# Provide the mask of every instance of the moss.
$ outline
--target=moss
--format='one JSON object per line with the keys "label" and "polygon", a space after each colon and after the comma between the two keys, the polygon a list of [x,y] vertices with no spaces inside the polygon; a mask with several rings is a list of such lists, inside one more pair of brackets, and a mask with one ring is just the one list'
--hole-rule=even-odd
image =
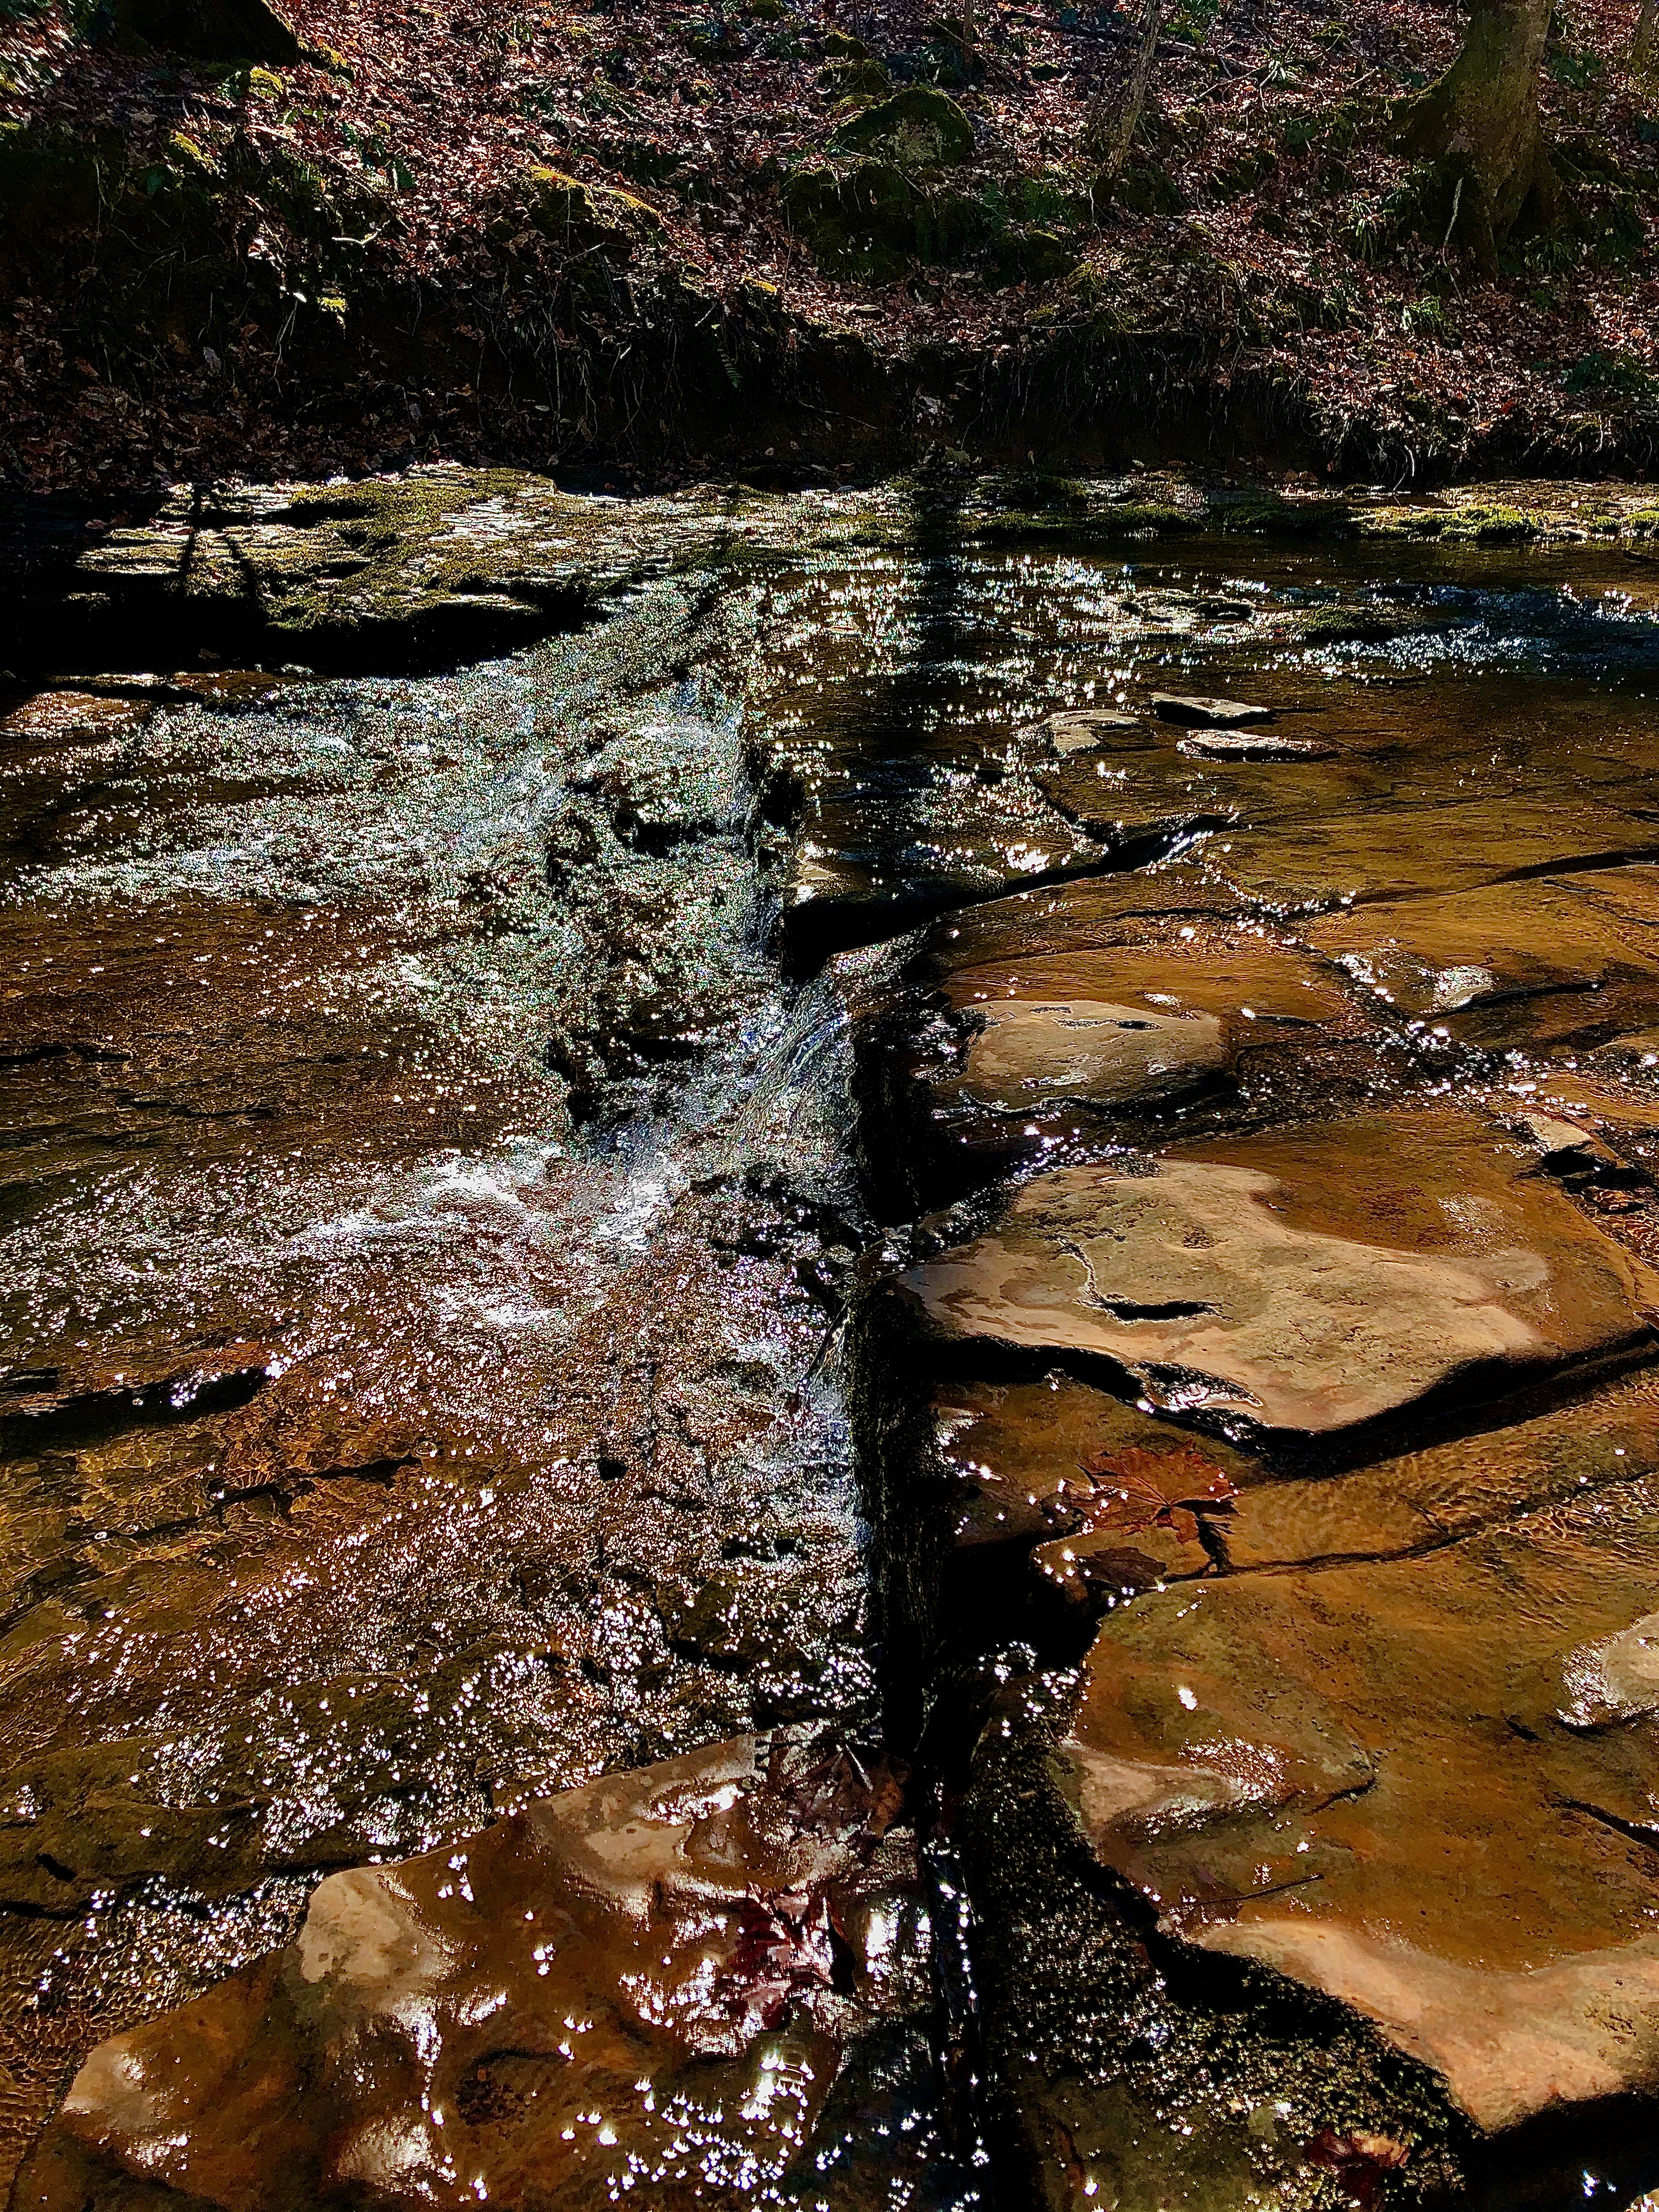
{"label": "moss", "polygon": [[1419,632],[1424,626],[1419,617],[1379,609],[1360,609],[1330,606],[1313,610],[1298,618],[1297,630],[1304,641],[1314,645],[1382,644]]}
{"label": "moss", "polygon": [[874,60],[851,60],[830,64],[823,73],[823,88],[836,99],[879,100],[891,92],[891,82],[884,67]]}
{"label": "moss", "polygon": [[781,194],[786,220],[826,273],[883,281],[897,276],[910,261],[934,264],[979,260],[991,282],[1040,283],[1065,275],[1075,266],[1076,255],[1060,237],[1041,227],[1012,224],[987,197],[918,180],[892,161],[870,158],[845,168],[817,163],[794,172]]}
{"label": "moss", "polygon": [[1460,508],[1449,522],[1448,533],[1468,538],[1482,545],[1527,543],[1540,535],[1538,523],[1521,510],[1508,507],[1471,504]]}
{"label": "moss", "polygon": [[889,279],[901,272],[907,260],[918,253],[918,215],[924,204],[917,187],[892,163],[869,159],[844,173],[825,164],[797,170],[786,183],[781,198],[786,220],[827,273]]}
{"label": "moss", "polygon": [[647,203],[617,189],[587,185],[550,167],[530,170],[526,181],[526,212],[532,224],[550,239],[566,239],[579,244],[603,243],[606,236],[620,233],[653,237],[662,231],[662,218]]}
{"label": "moss", "polygon": [[1129,501],[1113,504],[1094,511],[1090,519],[1091,528],[1106,537],[1188,534],[1203,528],[1204,519],[1201,513],[1168,502]]}
{"label": "moss", "polygon": [[913,85],[842,124],[835,135],[834,145],[844,151],[869,151],[879,149],[902,169],[914,170],[958,163],[967,159],[974,145],[972,122],[957,103],[935,87]]}
{"label": "moss", "polygon": [[1006,283],[1050,282],[1070,274],[1077,266],[1078,256],[1056,234],[1039,227],[1006,229],[996,240],[989,255],[997,276]]}
{"label": "moss", "polygon": [[34,130],[21,123],[0,121],[0,270],[53,250],[55,240],[68,233],[90,227],[98,219],[100,160],[125,157],[120,144],[79,137],[64,131]]}
{"label": "moss", "polygon": [[846,61],[864,61],[871,58],[870,50],[864,41],[850,34],[832,29],[824,34],[822,43],[826,57]]}
{"label": "moss", "polygon": [[722,18],[693,28],[688,39],[688,46],[694,58],[706,64],[725,64],[740,58],[744,52],[743,41],[735,26]]}
{"label": "moss", "polygon": [[1155,163],[1140,163],[1126,169],[1115,176],[1102,175],[1095,182],[1092,197],[1097,208],[1114,202],[1145,216],[1178,214],[1186,204],[1170,171]]}
{"label": "moss", "polygon": [[196,141],[179,131],[168,133],[166,143],[174,167],[181,174],[201,179],[215,177],[216,171],[214,162]]}
{"label": "moss", "polygon": [[1293,502],[1274,495],[1258,495],[1213,503],[1207,517],[1213,525],[1226,533],[1327,538],[1352,536],[1353,530],[1352,513],[1345,502],[1324,498]]}
{"label": "moss", "polygon": [[352,67],[337,50],[325,45],[316,44],[306,46],[302,51],[302,58],[313,66],[348,83],[356,83],[356,73]]}

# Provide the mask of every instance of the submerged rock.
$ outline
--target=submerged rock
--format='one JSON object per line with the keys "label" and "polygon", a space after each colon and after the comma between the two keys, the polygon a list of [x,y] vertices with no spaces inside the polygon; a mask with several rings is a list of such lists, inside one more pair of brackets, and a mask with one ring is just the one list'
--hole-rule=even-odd
{"label": "submerged rock", "polygon": [[1659,2087],[1659,1959],[1648,1856],[1659,1827],[1652,1735],[1659,1694],[1646,1654],[1659,1544],[1659,1487],[1649,1475],[1564,1502],[1420,1559],[1329,1567],[1316,1575],[1233,1576],[1188,1593],[1149,1595],[1103,1625],[1089,1662],[1085,1696],[1060,1760],[1079,1820],[1096,1851],[1153,1899],[1164,1925],[1206,1948],[1251,1958],[1350,2004],[1444,2079],[1458,2105],[1482,2130],[1497,2133],[1559,2106]]}
{"label": "submerged rock", "polygon": [[1328,1431],[1364,1422],[1451,1388],[1489,1395],[1538,1372],[1632,1351],[1648,1340],[1659,1279],[1590,1223],[1476,1121],[1443,1111],[1192,1146],[1151,1162],[1060,1170],[1025,1184],[995,1230],[902,1278],[932,1324],[952,1335],[1061,1355],[1103,1357],[1134,1376],[1155,1403],[1227,1414],[1267,1429]]}
{"label": "submerged rock", "polygon": [[1321,760],[1336,757],[1340,749],[1317,739],[1237,730],[1215,730],[1194,734],[1179,741],[1178,750],[1190,757],[1220,760],[1280,761]]}
{"label": "submerged rock", "polygon": [[1435,1024],[1468,1042],[1537,1045],[1582,1036],[1595,1042],[1659,1012],[1659,957],[1655,951],[1654,926],[1659,920],[1659,868],[1638,865],[1593,870],[1578,876],[1492,884],[1442,896],[1382,901],[1313,921],[1306,929],[1308,942],[1339,960],[1360,982],[1408,1017]]}
{"label": "submerged rock", "polygon": [[1239,894],[1280,911],[1454,892],[1533,877],[1597,872],[1659,855],[1652,823],[1631,812],[1576,795],[1480,797],[1456,805],[1354,806],[1301,821],[1292,838],[1280,824],[1237,834],[1207,857]]}
{"label": "submerged rock", "polygon": [[171,2201],[256,2212],[322,2205],[606,2204],[633,2188],[651,2203],[743,2203],[804,2161],[843,2055],[856,2037],[916,2007],[921,1916],[900,1775],[807,1729],[749,1737],[541,1801],[450,1850],[333,1876],[317,1889],[296,1941],[183,2008],[99,2046],[83,2066],[20,2185],[25,2201],[58,2212],[94,2192],[105,2205]]}

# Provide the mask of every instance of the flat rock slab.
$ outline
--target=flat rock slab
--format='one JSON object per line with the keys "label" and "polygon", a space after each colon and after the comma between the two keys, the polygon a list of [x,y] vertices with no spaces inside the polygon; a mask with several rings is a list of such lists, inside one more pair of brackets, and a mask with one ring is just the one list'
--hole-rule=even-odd
{"label": "flat rock slab", "polygon": [[1152,712],[1162,721],[1190,727],[1236,728],[1274,719],[1274,708],[1218,696],[1155,693],[1149,702]]}
{"label": "flat rock slab", "polygon": [[1144,943],[1156,929],[1179,945],[1206,941],[1212,930],[1226,930],[1237,917],[1240,903],[1210,874],[1185,860],[1133,872],[1083,878],[1059,885],[1029,888],[939,919],[921,942],[919,964],[942,976],[974,968],[1053,954],[1085,956],[1105,948]]}
{"label": "flat rock slab", "polygon": [[90,2168],[104,2203],[173,2196],[231,2212],[272,2212],[331,2203],[603,2206],[628,2187],[650,2203],[742,2202],[800,2156],[849,2039],[892,2012],[916,1926],[913,1850],[892,1827],[903,1791],[886,1766],[868,1771],[836,1743],[796,1730],[742,1739],[544,1800],[454,1846],[399,1864],[360,1868],[320,1884],[295,1943],[245,1969],[195,2002],[100,2045],[83,2065],[21,2184],[27,2203],[56,2212],[84,2201]]}
{"label": "flat rock slab", "polygon": [[1026,1183],[996,1229],[902,1279],[933,1326],[949,1334],[1061,1356],[1100,1356],[1130,1371],[1152,1401],[1174,1409],[1226,1413],[1268,1430],[1331,1431],[1378,1418],[1449,1388],[1487,1395],[1539,1373],[1629,1351],[1650,1339],[1645,1310],[1659,1304],[1659,1279],[1534,1173],[1535,1155],[1469,1117],[1447,1110],[1405,1118],[1360,1118],[1315,1130],[1200,1145],[1129,1169],[1113,1164],[1060,1170]]}
{"label": "flat rock slab", "polygon": [[1323,760],[1337,757],[1340,748],[1316,738],[1288,737],[1279,733],[1230,729],[1198,732],[1180,740],[1176,750],[1189,757],[1212,760],[1284,761]]}
{"label": "flat rock slab", "polygon": [[1102,1624],[1086,1668],[1085,1695],[1060,1758],[1063,1783],[1097,1855],[1154,1899],[1165,1927],[1206,1948],[1251,1958],[1351,2004],[1441,2076],[1480,2127],[1498,2133],[1552,2108],[1659,2087],[1659,1928],[1655,1917],[1659,1621],[1650,1613],[1659,1566],[1659,1482],[1647,1476],[1554,1505],[1425,1558],[1291,1574],[1238,1575],[1142,1597]]}
{"label": "flat rock slab", "polygon": [[1104,708],[1081,708],[1056,713],[1040,726],[1048,750],[1063,759],[1109,744],[1114,750],[1150,747],[1153,740],[1139,717]]}
{"label": "flat rock slab", "polygon": [[1224,1073],[1228,1064],[1220,1021],[1212,1015],[1158,1012],[1144,1006],[1077,996],[1066,1000],[1003,1001],[984,1009],[983,1028],[969,1046],[958,1093],[964,1102],[998,1112],[1016,1114],[1061,1103],[1087,1105],[1152,1101],[1182,1094]]}
{"label": "flat rock slab", "polygon": [[[1036,771],[1037,786],[1049,803],[1072,821],[1101,836],[1185,812],[1196,826],[1245,830],[1273,826],[1279,835],[1300,836],[1300,824],[1356,808],[1389,805],[1399,779],[1388,762],[1355,752],[1322,749],[1307,753],[1283,748],[1269,755],[1252,748],[1200,751],[1196,737],[1146,750],[1131,744],[1079,752]],[[1228,737],[1248,738],[1249,732],[1228,732]]]}
{"label": "flat rock slab", "polygon": [[1346,1565],[1391,1558],[1422,1557],[1545,1509],[1659,1474],[1659,1370],[1644,1368],[1604,1382],[1588,1396],[1538,1408],[1505,1407],[1507,1420],[1376,1461],[1339,1477],[1322,1472],[1264,1482],[1245,1477],[1221,1537],[1226,1564],[1235,1571]]}
{"label": "flat rock slab", "polygon": [[1407,1016],[1440,1024],[1473,1042],[1553,1042],[1583,1030],[1631,1027],[1659,1009],[1659,867],[1638,864],[1557,878],[1495,884],[1440,896],[1372,902],[1314,921],[1304,931],[1308,942],[1341,963],[1356,979]]}
{"label": "flat rock slab", "polygon": [[[1068,1537],[1079,1532],[1097,1503],[1102,1484],[1085,1473],[1085,1463],[1135,1454],[1146,1462],[1189,1448],[1190,1439],[1131,1405],[1057,1371],[1034,1383],[981,1379],[941,1383],[933,1402],[936,1450],[940,1464],[957,1479],[954,1543],[964,1550]],[[1226,1443],[1205,1439],[1203,1451],[1237,1488],[1260,1480],[1254,1461]],[[1206,1571],[1203,1553],[1188,1551],[1181,1561],[1189,1571]]]}
{"label": "flat rock slab", "polygon": [[959,1075],[936,1086],[941,1104],[955,1101],[1004,1114],[1019,1114],[1064,1102],[1094,1108],[1145,1108],[1192,1091],[1226,1074],[1243,1045],[1342,1017],[1347,1011],[1342,998],[1311,964],[1294,953],[1241,933],[1218,940],[1212,931],[1200,951],[1193,939],[1103,948],[1091,953],[1020,955],[951,973],[943,988],[951,1004],[983,1025],[967,1044]]}
{"label": "flat rock slab", "polygon": [[1290,837],[1281,829],[1254,830],[1211,841],[1204,858],[1239,895],[1280,911],[1462,891],[1528,877],[1589,873],[1626,862],[1659,859],[1659,836],[1651,822],[1586,799],[1555,795],[1476,798],[1458,804],[1416,806],[1366,805],[1304,820]]}

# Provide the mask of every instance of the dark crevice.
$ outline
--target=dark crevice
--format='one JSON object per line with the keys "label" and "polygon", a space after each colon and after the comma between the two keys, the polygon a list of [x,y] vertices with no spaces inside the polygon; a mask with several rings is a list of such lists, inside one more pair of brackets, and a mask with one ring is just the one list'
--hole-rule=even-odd
{"label": "dark crevice", "polygon": [[1562,1810],[1576,1813],[1595,1822],[1627,1840],[1659,1853],[1659,1825],[1635,1822],[1584,1801],[1568,1798],[1558,1798],[1552,1801]]}
{"label": "dark crevice", "polygon": [[[264,1365],[216,1371],[191,1370],[149,1383],[52,1399],[37,1408],[15,1401],[33,1392],[33,1386],[25,1377],[13,1376],[0,1400],[0,1441],[9,1449],[72,1449],[105,1442],[129,1429],[182,1423],[239,1409],[251,1402],[269,1380]],[[4,1401],[7,1394],[15,1399],[9,1407]]]}
{"label": "dark crevice", "polygon": [[1015,884],[1006,881],[980,888],[949,882],[865,898],[809,900],[787,911],[779,922],[781,963],[789,981],[809,980],[834,954],[890,942],[945,915],[1062,884],[1139,871],[1177,858],[1200,836],[1227,826],[1229,817],[1195,816],[1180,826],[1129,838],[1097,858],[1032,873]]}

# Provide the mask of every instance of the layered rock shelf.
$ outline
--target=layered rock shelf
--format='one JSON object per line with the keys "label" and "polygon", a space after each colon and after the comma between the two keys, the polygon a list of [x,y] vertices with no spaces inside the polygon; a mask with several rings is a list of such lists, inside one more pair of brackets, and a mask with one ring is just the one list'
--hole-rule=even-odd
{"label": "layered rock shelf", "polygon": [[[1626,597],[1592,620],[1516,550],[1467,588],[1444,549],[1414,552],[1418,618],[1379,627],[1369,548],[1332,561],[1312,646],[1304,561],[1184,538],[1179,568],[963,526],[962,501],[745,510],[693,500],[613,514],[497,478],[442,497],[352,573],[418,598],[407,637],[477,620],[592,625],[473,674],[325,688],[303,675],[76,676],[15,708],[8,734],[60,788],[13,842],[31,945],[9,1002],[58,1214],[122,1323],[13,1375],[13,1428],[35,1439],[0,1683],[28,1739],[0,1817],[0,1909],[24,1923],[258,1908],[161,2003],[74,1985],[33,2100],[13,2212],[302,2212],[474,2204],[1157,2212],[1627,2206],[1659,2185],[1659,854],[1652,811],[1654,611]],[[115,1153],[149,1156],[134,1245],[190,1274],[185,1317],[95,1236]],[[297,510],[225,520],[270,625]],[[349,621],[319,568],[304,587],[320,659],[373,657],[369,580]],[[349,979],[373,956],[399,978],[402,1030],[372,1033]],[[207,1024],[190,1024],[191,971],[235,951]],[[167,814],[145,813],[188,744],[208,765]],[[441,851],[420,841],[434,775],[457,775]],[[318,1589],[365,1560],[364,1619]],[[50,763],[103,747],[95,791]],[[48,1714],[66,1680],[97,1719]],[[193,1709],[167,1688],[188,1647]]]}

